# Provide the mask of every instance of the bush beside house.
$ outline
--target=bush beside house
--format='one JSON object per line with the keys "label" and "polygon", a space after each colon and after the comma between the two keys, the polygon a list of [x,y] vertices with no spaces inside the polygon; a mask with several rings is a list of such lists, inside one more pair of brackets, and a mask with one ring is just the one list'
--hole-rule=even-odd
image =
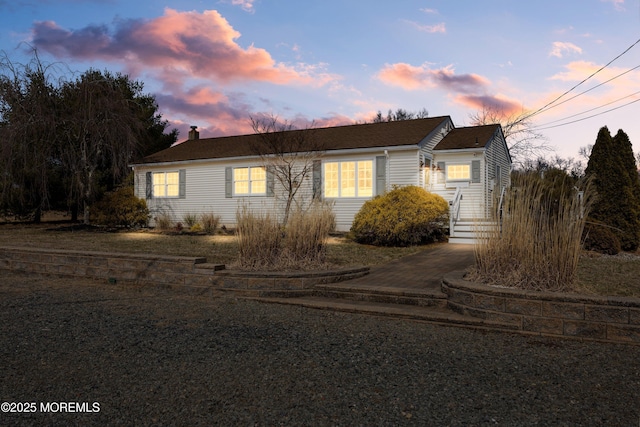
{"label": "bush beside house", "polygon": [[149,211],[147,207],[146,201],[135,196],[133,188],[129,186],[122,186],[111,192],[106,193],[93,207],[94,215],[93,221],[97,224],[112,227],[125,227],[130,228],[147,226],[149,219]]}
{"label": "bush beside house", "polygon": [[360,243],[384,246],[407,246],[428,243],[443,240],[446,236],[446,230],[449,208],[448,203],[440,196],[428,192],[418,186],[406,186],[394,189],[365,203],[355,217],[351,229],[354,239]]}

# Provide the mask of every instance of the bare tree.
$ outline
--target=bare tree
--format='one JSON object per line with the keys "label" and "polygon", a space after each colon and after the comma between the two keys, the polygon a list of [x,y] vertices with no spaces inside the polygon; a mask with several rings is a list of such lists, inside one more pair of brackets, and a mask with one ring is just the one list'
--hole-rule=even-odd
{"label": "bare tree", "polygon": [[[251,148],[254,153],[259,155],[268,174],[273,174],[274,181],[278,183],[284,195],[283,224],[287,224],[291,210],[295,203],[301,203],[299,191],[304,181],[313,175],[314,168],[319,166],[319,160],[324,152],[324,144],[318,139],[312,125],[305,129],[296,129],[286,121],[282,122],[275,116],[267,116],[260,118],[250,117],[253,131],[259,136]],[[313,197],[319,196],[317,187],[318,183],[313,182],[314,192]]]}
{"label": "bare tree", "polygon": [[548,144],[545,136],[535,130],[528,113],[524,111],[517,113],[508,113],[496,107],[484,105],[481,109],[470,115],[471,124],[476,125],[499,124],[501,125],[511,155],[515,163],[522,163],[528,159],[533,159],[540,157],[553,150]]}
{"label": "bare tree", "polygon": [[593,144],[589,144],[585,146],[581,146],[579,149],[579,154],[580,158],[586,162],[588,162],[590,156],[594,146]]}

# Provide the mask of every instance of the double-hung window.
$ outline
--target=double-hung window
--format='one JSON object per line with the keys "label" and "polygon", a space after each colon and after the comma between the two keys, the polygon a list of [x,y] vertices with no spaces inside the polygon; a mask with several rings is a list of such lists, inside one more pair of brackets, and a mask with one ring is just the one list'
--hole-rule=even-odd
{"label": "double-hung window", "polygon": [[328,162],[324,164],[324,193],[325,197],[333,198],[354,197],[371,197],[373,194],[373,160],[363,160],[360,161]]}
{"label": "double-hung window", "polygon": [[152,174],[153,196],[158,198],[165,197],[179,197],[179,171],[173,172],[155,172]]}
{"label": "double-hung window", "polygon": [[446,164],[446,181],[471,181],[471,168],[470,164]]}
{"label": "double-hung window", "polygon": [[264,167],[239,167],[233,169],[233,191],[235,195],[265,195],[267,187],[267,175]]}

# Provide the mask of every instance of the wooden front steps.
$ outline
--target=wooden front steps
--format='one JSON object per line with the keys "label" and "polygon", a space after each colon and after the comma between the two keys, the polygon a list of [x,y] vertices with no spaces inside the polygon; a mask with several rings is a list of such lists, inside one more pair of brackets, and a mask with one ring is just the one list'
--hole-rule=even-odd
{"label": "wooden front steps", "polygon": [[454,228],[450,233],[449,240],[450,243],[465,244],[475,244],[479,242],[484,233],[495,231],[498,226],[495,222],[484,220],[462,219],[455,223]]}

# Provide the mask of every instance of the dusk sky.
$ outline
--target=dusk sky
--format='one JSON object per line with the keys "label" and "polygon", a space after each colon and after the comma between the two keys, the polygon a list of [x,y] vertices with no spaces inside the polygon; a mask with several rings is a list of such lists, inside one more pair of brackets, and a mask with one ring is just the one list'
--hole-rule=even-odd
{"label": "dusk sky", "polygon": [[432,0],[366,1],[344,0],[305,1],[265,0],[174,1],[144,0],[48,0],[0,1],[0,47],[14,62],[23,62],[29,45],[37,48],[43,62],[62,62],[78,73],[91,67],[123,72],[145,83],[145,92],[155,94],[162,116],[181,131],[179,140],[186,139],[189,125],[198,125],[202,137],[252,133],[249,117],[270,113],[304,127],[312,122],[323,127],[369,120],[378,111],[401,108],[411,111],[427,110],[430,116],[450,115],[457,126],[470,125],[470,116],[485,104],[513,112],[538,110],[569,90],[631,47],[626,53],[564,97],[551,108],[532,117],[535,124],[562,157],[577,157],[579,147],[594,143],[599,128],[607,125],[613,134],[621,127],[629,136],[636,152],[640,150],[640,67],[640,27],[640,0]]}

